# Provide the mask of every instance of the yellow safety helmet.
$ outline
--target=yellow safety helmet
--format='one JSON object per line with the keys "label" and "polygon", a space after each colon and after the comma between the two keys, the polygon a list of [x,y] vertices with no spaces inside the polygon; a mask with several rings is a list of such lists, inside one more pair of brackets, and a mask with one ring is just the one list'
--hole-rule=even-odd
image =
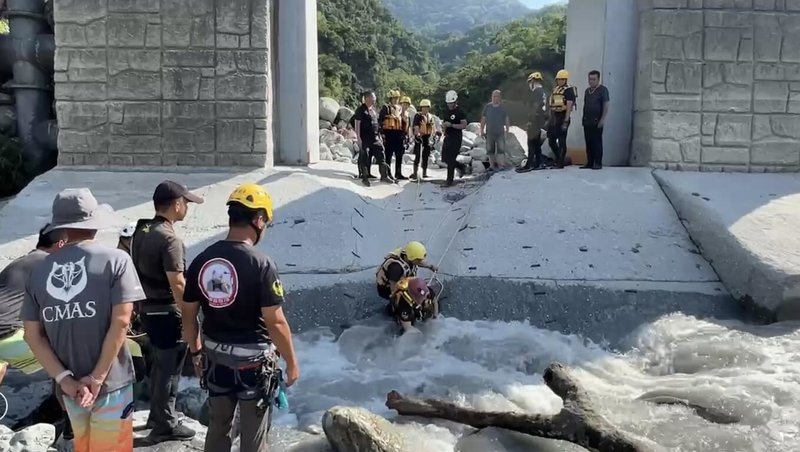
{"label": "yellow safety helmet", "polygon": [[422,260],[426,258],[427,254],[426,248],[421,242],[417,241],[411,241],[404,246],[402,251],[403,253],[409,261],[413,261]]}
{"label": "yellow safety helmet", "polygon": [[401,94],[399,90],[390,90],[387,97],[391,99],[392,98],[397,98],[401,97]]}
{"label": "yellow safety helmet", "polygon": [[237,187],[231,194],[228,199],[227,204],[238,203],[250,209],[265,209],[268,220],[271,221],[273,217],[273,203],[270,195],[264,188],[257,184],[253,183],[245,183]]}
{"label": "yellow safety helmet", "polygon": [[543,80],[541,73],[537,71],[538,72],[533,72],[527,77],[528,82],[536,80],[536,81],[540,81]]}
{"label": "yellow safety helmet", "polygon": [[401,103],[406,103],[411,104],[411,100],[410,97],[406,96],[403,96],[401,99]]}
{"label": "yellow safety helmet", "polygon": [[419,106],[420,108],[425,107],[431,107],[431,101],[428,99],[423,99],[422,101],[421,99]]}
{"label": "yellow safety helmet", "polygon": [[558,80],[558,79],[562,79],[566,80],[569,79],[569,72],[566,70],[563,69],[558,71],[555,78]]}

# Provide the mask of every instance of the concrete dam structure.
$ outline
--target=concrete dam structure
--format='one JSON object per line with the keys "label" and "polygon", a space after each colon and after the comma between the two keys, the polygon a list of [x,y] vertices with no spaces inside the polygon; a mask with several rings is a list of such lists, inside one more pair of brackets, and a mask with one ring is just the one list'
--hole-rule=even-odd
{"label": "concrete dam structure", "polygon": [[[314,163],[319,157],[316,7],[314,0],[215,0],[187,1],[52,0],[55,34],[54,86],[58,124],[58,164],[62,167],[268,167],[278,163],[292,165]],[[599,69],[612,95],[612,109],[605,128],[606,165],[650,166],[663,169],[748,172],[797,171],[800,166],[800,57],[791,44],[800,40],[800,3],[796,0],[570,0],[568,10],[565,64],[580,95],[568,142],[571,153],[583,153],[585,146],[579,119],[588,70]],[[43,137],[55,134],[55,126],[42,119],[28,120],[34,94],[24,94],[48,49],[48,39],[34,51],[21,47],[19,60],[32,62],[27,73],[18,68],[19,101],[23,106],[19,129],[32,137],[34,129]],[[44,0],[11,0],[9,4],[12,20],[37,22],[26,11],[43,10]],[[37,31],[33,26],[24,43],[33,49]],[[9,56],[10,40],[0,47]],[[54,147],[45,139],[44,150]]]}

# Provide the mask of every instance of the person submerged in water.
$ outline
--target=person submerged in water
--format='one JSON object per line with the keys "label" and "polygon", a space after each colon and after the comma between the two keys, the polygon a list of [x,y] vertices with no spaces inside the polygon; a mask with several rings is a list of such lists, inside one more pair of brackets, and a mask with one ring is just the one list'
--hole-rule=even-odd
{"label": "person submerged in water", "polygon": [[392,315],[405,332],[414,327],[417,322],[424,321],[437,317],[439,312],[438,302],[433,291],[421,277],[403,277],[395,286],[391,296],[389,308]]}

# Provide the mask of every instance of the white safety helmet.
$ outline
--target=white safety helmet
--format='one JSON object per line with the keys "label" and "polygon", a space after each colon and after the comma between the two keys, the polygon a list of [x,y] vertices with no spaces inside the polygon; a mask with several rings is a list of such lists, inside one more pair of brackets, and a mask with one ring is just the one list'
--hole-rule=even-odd
{"label": "white safety helmet", "polygon": [[132,222],[127,225],[121,230],[120,235],[121,238],[131,238],[133,235],[136,228],[136,222]]}
{"label": "white safety helmet", "polygon": [[446,103],[453,103],[457,101],[458,97],[457,92],[453,90],[451,90],[446,93]]}

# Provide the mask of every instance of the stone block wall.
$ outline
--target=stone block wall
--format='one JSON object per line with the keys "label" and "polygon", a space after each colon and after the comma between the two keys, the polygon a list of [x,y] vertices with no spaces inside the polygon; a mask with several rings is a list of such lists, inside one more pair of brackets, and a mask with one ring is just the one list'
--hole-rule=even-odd
{"label": "stone block wall", "polygon": [[800,0],[649,0],[641,2],[633,141],[631,164],[672,169],[763,172],[770,171],[796,171],[800,169]]}
{"label": "stone block wall", "polygon": [[271,0],[54,0],[55,36],[57,47],[55,66],[55,92],[59,125],[59,165],[124,166],[236,166],[261,167],[272,161],[270,39],[269,29]]}

